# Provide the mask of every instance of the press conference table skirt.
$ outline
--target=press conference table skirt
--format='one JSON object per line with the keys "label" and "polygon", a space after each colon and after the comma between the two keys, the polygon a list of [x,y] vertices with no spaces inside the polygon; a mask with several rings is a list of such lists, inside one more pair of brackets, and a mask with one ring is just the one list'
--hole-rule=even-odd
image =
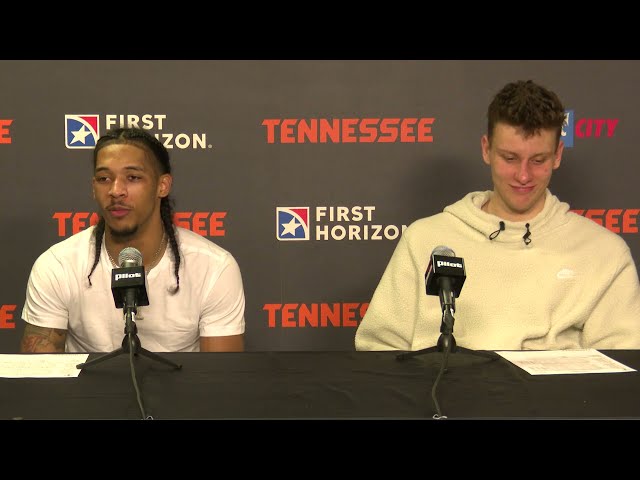
{"label": "press conference table skirt", "polygon": [[[431,393],[442,362],[442,353],[434,352],[398,362],[396,352],[246,352],[241,353],[161,353],[162,358],[181,365],[180,369],[146,356],[136,355],[133,363],[141,400],[148,415],[156,419],[432,419],[437,410]],[[577,418],[618,419],[640,418],[640,372],[533,376],[501,358],[495,360],[458,352],[449,357],[447,372],[440,379],[434,394],[442,414],[453,419]],[[0,379],[0,419],[140,419],[140,409],[127,353],[85,367],[77,378],[32,379]],[[640,370],[640,351],[613,350],[602,352],[636,370]],[[88,360],[101,356],[93,353]]]}

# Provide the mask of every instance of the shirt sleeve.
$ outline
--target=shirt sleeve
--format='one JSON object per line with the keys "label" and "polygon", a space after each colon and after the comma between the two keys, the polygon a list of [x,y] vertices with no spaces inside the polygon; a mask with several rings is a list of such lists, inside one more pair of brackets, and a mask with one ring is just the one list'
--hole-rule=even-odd
{"label": "shirt sleeve", "polygon": [[69,283],[61,264],[50,249],[39,256],[32,266],[27,285],[25,302],[22,313],[22,320],[34,325],[49,328],[68,329],[69,312],[67,307],[70,296]]}
{"label": "shirt sleeve", "polygon": [[[637,269],[627,244],[617,256],[619,260],[619,266],[610,278],[603,278],[602,293],[591,314],[584,324],[582,335],[582,343],[586,348],[605,349],[640,349],[640,284]],[[616,255],[611,255],[610,260],[616,259]]]}
{"label": "shirt sleeve", "polygon": [[401,237],[375,291],[368,308],[356,332],[355,341],[356,350],[370,351],[393,350],[410,350],[413,338],[416,319],[420,317],[418,299],[421,292],[418,288],[422,285],[415,281],[420,277],[417,263],[410,250],[409,237],[411,233],[409,227]]}
{"label": "shirt sleeve", "polygon": [[213,283],[205,299],[200,320],[200,336],[204,337],[237,335],[245,332],[245,320],[244,316],[245,306],[245,298],[241,273],[239,266],[231,254],[227,253],[217,277],[213,279]]}

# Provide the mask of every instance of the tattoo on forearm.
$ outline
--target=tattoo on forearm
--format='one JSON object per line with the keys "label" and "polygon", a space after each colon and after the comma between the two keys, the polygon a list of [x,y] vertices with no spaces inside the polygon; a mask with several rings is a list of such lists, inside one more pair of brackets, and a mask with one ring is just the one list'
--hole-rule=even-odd
{"label": "tattoo on forearm", "polygon": [[65,350],[65,343],[67,331],[62,329],[55,329],[36,326],[27,323],[25,328],[21,342],[20,349],[21,353],[63,353]]}

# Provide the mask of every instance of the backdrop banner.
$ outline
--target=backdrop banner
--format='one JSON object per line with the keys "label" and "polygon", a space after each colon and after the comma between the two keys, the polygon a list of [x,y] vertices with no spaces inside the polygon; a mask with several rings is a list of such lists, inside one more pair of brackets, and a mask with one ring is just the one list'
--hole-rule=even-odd
{"label": "backdrop banner", "polygon": [[[470,191],[491,189],[490,169],[482,162],[480,139],[486,132],[486,109],[494,94],[509,81],[531,79],[557,92],[567,109],[567,122],[562,136],[566,146],[561,167],[552,178],[550,190],[574,210],[620,235],[629,245],[637,262],[640,257],[637,142],[633,129],[640,107],[640,62],[636,61],[328,60],[145,60],[0,60],[0,145],[2,279],[0,294],[0,353],[17,353],[24,325],[21,315],[29,273],[34,260],[49,247],[96,222],[96,208],[91,192],[92,150],[98,137],[112,127],[137,126],[152,131],[170,151],[174,169],[175,222],[216,242],[234,255],[242,271],[246,296],[246,350],[354,350],[354,333],[402,232],[413,220],[437,213]],[[469,281],[474,267],[467,265]]]}

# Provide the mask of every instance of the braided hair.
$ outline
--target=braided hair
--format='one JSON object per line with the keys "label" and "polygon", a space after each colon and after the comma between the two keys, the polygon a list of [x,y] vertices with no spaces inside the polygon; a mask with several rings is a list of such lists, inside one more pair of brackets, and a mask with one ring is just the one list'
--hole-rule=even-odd
{"label": "braided hair", "polygon": [[[96,166],[98,152],[104,147],[116,144],[120,145],[124,144],[137,146],[151,153],[160,168],[161,174],[171,174],[171,167],[169,153],[162,143],[147,131],[136,128],[118,128],[108,132],[98,140],[93,152],[93,165]],[[168,195],[161,199],[160,208],[161,219],[167,234],[174,260],[174,272],[176,279],[176,285],[172,293],[179,291],[179,268],[181,262],[179,248],[173,223],[174,209],[174,200]],[[91,285],[91,277],[99,261],[105,229],[105,220],[101,215],[94,231],[95,249],[94,263],[88,275],[89,284]]]}

